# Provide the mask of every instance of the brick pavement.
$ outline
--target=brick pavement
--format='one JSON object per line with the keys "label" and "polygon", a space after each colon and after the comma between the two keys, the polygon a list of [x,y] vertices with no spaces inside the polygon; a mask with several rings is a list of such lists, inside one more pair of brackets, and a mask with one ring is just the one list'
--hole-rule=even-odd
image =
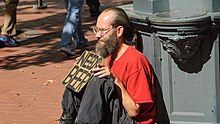
{"label": "brick pavement", "polygon": [[[67,75],[73,65],[76,56],[72,57],[68,57],[58,51],[59,47],[60,36],[65,17],[65,12],[63,0],[43,0],[43,4],[47,4],[48,8],[44,9],[34,9],[32,5],[36,5],[36,0],[20,0],[17,13],[17,21],[18,29],[25,31],[16,38],[21,43],[20,47],[9,48],[9,47],[0,48],[0,124],[58,124],[58,120],[61,114],[61,100],[64,88],[64,87],[61,83],[62,79]],[[90,17],[87,5],[83,6],[82,14],[83,28],[87,39],[93,44],[87,48],[93,51],[95,39],[90,28],[95,25],[95,19]],[[131,3],[133,0],[101,0],[101,10],[110,6]],[[3,20],[4,3],[0,0],[0,24],[2,24]]]}

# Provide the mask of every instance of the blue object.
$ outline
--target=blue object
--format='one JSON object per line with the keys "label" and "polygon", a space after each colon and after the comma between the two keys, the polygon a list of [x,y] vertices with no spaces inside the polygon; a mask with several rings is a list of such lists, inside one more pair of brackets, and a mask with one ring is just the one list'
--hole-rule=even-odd
{"label": "blue object", "polygon": [[0,38],[0,42],[2,42],[7,46],[14,47],[19,46],[19,43],[12,37],[6,35],[2,35],[1,33]]}

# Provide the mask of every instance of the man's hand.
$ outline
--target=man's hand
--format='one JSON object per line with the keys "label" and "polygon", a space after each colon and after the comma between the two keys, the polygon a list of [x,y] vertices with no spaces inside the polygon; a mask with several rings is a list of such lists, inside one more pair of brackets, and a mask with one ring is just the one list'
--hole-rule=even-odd
{"label": "man's hand", "polygon": [[94,76],[98,76],[100,78],[108,76],[113,77],[111,78],[115,79],[115,74],[107,67],[108,66],[101,63],[98,63],[97,66],[99,67],[91,69],[92,72],[94,72]]}
{"label": "man's hand", "polygon": [[129,116],[133,117],[137,116],[140,110],[140,105],[134,102],[134,101],[131,97],[127,91],[124,87],[123,84],[114,73],[114,72],[105,65],[101,63],[99,63],[97,68],[90,69],[92,70],[90,71],[94,72],[94,76],[98,76],[100,78],[107,76],[109,76],[113,78],[115,86],[123,105],[127,112],[128,112]]}

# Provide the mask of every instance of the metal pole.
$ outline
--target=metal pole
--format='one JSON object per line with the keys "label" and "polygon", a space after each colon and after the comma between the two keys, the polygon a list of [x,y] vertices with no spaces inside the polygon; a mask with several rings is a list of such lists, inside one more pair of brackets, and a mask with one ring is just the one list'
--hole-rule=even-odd
{"label": "metal pole", "polygon": [[33,8],[42,9],[47,8],[47,5],[43,5],[43,1],[41,0],[37,0],[37,5],[34,5]]}

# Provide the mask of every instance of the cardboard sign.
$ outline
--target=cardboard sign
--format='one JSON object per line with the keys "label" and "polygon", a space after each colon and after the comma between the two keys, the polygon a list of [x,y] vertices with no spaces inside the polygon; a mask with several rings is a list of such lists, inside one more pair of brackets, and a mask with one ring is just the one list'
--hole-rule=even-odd
{"label": "cardboard sign", "polygon": [[75,64],[69,73],[63,81],[63,84],[67,87],[75,91],[75,92],[79,92],[90,80],[92,77],[94,73],[93,73],[89,70],[97,66],[97,64],[102,61],[102,57],[92,52],[88,51],[84,51],[80,58]]}

